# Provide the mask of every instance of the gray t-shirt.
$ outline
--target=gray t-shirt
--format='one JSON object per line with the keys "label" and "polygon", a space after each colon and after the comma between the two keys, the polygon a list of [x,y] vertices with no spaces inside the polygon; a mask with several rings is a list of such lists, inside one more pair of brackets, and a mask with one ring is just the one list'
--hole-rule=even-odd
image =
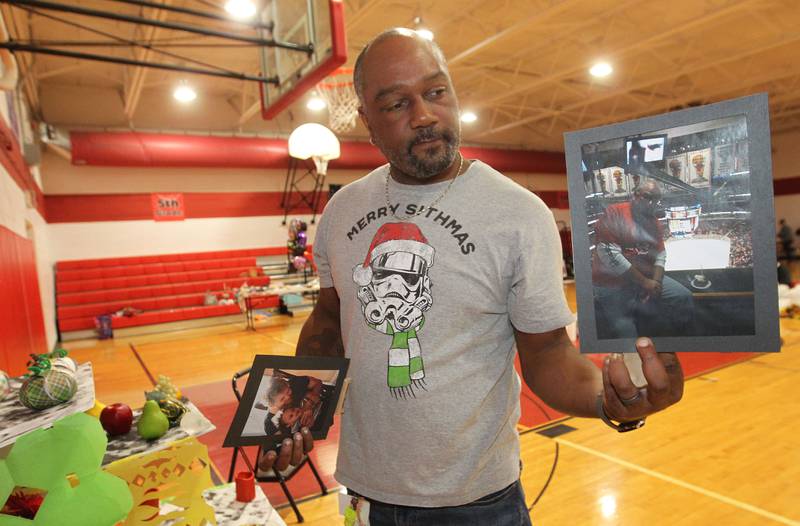
{"label": "gray t-shirt", "polygon": [[[318,226],[314,252],[322,287],[335,287],[340,299],[342,335],[347,357],[351,358],[350,383],[342,420],[336,479],[356,492],[374,500],[408,506],[434,507],[462,505],[508,486],[519,477],[519,445],[518,432],[520,381],[514,367],[514,329],[535,334],[562,327],[574,321],[563,294],[560,238],[551,212],[538,197],[480,161],[474,161],[436,206],[407,221],[400,221],[388,211],[385,188],[388,164],[340,190],[328,204]],[[428,185],[403,185],[389,179],[390,206],[400,218],[427,206],[443,192],[450,181]]]}

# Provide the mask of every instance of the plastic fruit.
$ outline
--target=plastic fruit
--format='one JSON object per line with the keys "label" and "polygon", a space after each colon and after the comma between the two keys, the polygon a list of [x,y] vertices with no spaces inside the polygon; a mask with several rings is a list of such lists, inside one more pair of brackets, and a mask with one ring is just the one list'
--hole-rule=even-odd
{"label": "plastic fruit", "polygon": [[145,404],[142,412],[137,423],[137,432],[144,440],[154,440],[159,438],[165,434],[169,428],[169,422],[167,418],[162,412],[157,402],[149,399]]}
{"label": "plastic fruit", "polygon": [[127,434],[131,430],[133,419],[133,414],[131,409],[128,405],[120,403],[116,403],[105,407],[101,412],[99,420],[102,426],[110,436],[114,436]]}
{"label": "plastic fruit", "polygon": [[157,400],[158,405],[167,418],[170,424],[170,427],[175,427],[180,424],[181,419],[188,410],[188,408],[181,402],[172,398],[165,398],[161,400]]}
{"label": "plastic fruit", "polygon": [[95,418],[99,419],[101,413],[107,406],[99,401],[95,399],[95,403],[93,407],[85,412],[86,414]]}

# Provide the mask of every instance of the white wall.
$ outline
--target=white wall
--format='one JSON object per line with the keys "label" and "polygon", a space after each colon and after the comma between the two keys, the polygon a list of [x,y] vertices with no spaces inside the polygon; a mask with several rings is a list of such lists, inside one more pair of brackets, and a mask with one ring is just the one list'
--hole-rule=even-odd
{"label": "white wall", "polygon": [[[46,150],[42,157],[42,169],[45,194],[50,195],[89,194],[119,194],[165,192],[268,192],[283,191],[287,170],[266,169],[222,168],[143,168],[92,166],[73,166],[69,161]],[[365,174],[367,171],[347,170],[331,170],[326,179],[326,184],[346,184]],[[304,183],[310,186],[310,179]]]}
{"label": "white wall", "polygon": [[22,237],[26,237],[26,230],[25,225],[26,211],[25,196],[23,192],[1,164],[0,167],[0,224],[18,235]]}

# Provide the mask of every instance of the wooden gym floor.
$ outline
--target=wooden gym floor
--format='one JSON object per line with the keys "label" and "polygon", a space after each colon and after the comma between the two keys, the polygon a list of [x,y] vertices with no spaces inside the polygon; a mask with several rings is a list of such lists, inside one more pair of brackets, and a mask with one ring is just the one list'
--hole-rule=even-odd
{"label": "wooden gym floor", "polygon": [[[529,504],[539,497],[531,513],[536,526],[585,525],[703,525],[748,526],[780,524],[800,525],[800,320],[782,320],[783,350],[778,354],[763,354],[687,380],[684,400],[665,412],[649,419],[644,429],[621,436],[594,419],[567,418],[521,434],[523,469],[522,480]],[[142,391],[151,385],[143,364],[155,374],[168,374],[180,388],[228,380],[233,372],[250,364],[255,353],[292,354],[305,316],[292,318],[276,316],[259,323],[257,332],[245,331],[243,323],[112,340],[71,342],[66,346],[76,360],[93,362],[98,400],[109,402],[121,401],[137,407],[143,403]],[[327,496],[305,500],[300,507],[308,526],[341,525],[335,490]],[[279,511],[289,525],[297,522],[291,509],[283,506]],[[574,306],[574,292],[569,285],[566,291]]]}

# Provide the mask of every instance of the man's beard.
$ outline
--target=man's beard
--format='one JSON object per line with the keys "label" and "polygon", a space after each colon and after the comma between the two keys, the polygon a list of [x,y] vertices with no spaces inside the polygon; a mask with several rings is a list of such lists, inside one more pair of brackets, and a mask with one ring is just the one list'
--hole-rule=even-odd
{"label": "man's beard", "polygon": [[[432,128],[424,128],[417,133],[415,138],[409,142],[404,151],[388,148],[376,141],[378,146],[388,158],[391,164],[407,176],[422,180],[428,179],[443,172],[452,165],[456,158],[459,144],[459,136],[451,130],[447,129],[436,131]],[[414,146],[421,143],[441,138],[442,146],[427,149],[423,146],[422,157],[414,152]]]}

